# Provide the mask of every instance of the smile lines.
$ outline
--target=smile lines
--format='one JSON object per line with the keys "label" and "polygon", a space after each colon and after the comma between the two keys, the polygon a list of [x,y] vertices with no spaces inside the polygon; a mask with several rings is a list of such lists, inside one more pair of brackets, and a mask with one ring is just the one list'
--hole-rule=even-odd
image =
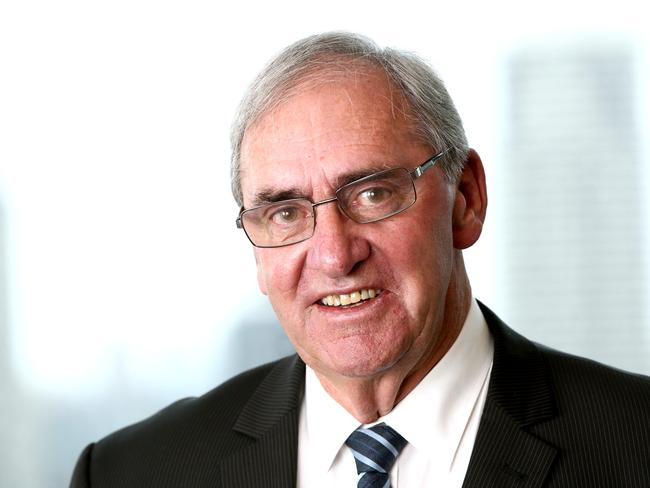
{"label": "smile lines", "polygon": [[353,292],[349,294],[329,295],[321,299],[320,302],[323,305],[333,307],[345,306],[358,303],[365,300],[371,299],[378,295],[381,291],[380,289],[361,289],[361,290]]}

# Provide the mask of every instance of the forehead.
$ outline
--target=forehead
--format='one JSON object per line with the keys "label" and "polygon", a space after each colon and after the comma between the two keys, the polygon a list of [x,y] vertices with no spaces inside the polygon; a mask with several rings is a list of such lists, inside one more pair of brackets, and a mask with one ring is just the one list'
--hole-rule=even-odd
{"label": "forehead", "polygon": [[409,163],[420,163],[409,159],[410,147],[420,145],[416,138],[407,103],[399,90],[389,81],[384,73],[377,70],[362,70],[357,72],[339,73],[299,88],[280,106],[260,118],[245,134],[241,154],[241,182],[246,207],[261,192],[270,190],[279,191],[296,190],[304,196],[312,196],[316,184],[335,185],[342,175]]}

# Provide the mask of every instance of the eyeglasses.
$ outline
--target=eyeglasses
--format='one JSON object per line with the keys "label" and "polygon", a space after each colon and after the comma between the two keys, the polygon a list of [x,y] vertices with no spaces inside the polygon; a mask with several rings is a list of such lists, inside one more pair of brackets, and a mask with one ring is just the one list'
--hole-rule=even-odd
{"label": "eyeglasses", "polygon": [[334,197],[313,203],[305,198],[290,199],[241,210],[235,225],[244,230],[251,243],[256,247],[265,248],[283,247],[304,241],[313,236],[316,224],[315,207],[336,201],[341,212],[350,219],[361,224],[376,222],[403,212],[415,203],[417,197],[414,181],[434,165],[450,149],[446,149],[416,167],[410,171],[404,168],[398,168],[382,171],[363,177],[345,185],[336,190]]}

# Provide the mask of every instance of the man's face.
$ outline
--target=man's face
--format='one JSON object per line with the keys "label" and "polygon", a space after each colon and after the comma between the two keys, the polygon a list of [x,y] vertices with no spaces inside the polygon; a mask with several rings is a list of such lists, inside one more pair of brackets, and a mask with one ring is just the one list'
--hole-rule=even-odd
{"label": "man's face", "polygon": [[[445,337],[443,317],[454,257],[452,222],[455,188],[446,181],[440,169],[435,167],[416,181],[417,202],[403,213],[375,223],[357,224],[341,214],[334,202],[315,208],[317,225],[313,237],[303,242],[281,248],[255,249],[260,290],[267,295],[282,325],[303,360],[319,373],[326,376],[371,377],[394,368],[410,371],[427,362]],[[296,94],[274,111],[267,114],[246,133],[242,149],[242,187],[246,209],[256,205],[261,194],[302,196],[316,202],[331,197],[348,176],[395,167],[413,168],[445,148],[433,148],[418,141],[403,114],[405,107],[400,95],[388,83],[385,76],[372,72],[353,75]],[[322,298],[366,291],[381,290],[377,296],[348,306],[328,306],[321,303]]]}

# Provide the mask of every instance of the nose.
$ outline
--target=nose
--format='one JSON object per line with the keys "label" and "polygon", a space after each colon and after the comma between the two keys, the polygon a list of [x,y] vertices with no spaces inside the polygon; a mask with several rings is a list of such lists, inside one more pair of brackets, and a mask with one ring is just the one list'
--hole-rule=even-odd
{"label": "nose", "polygon": [[316,210],[316,225],[314,234],[309,241],[310,249],[307,258],[307,266],[312,269],[318,270],[331,278],[346,276],[354,269],[356,265],[368,258],[370,251],[370,244],[359,231],[360,224],[355,223],[342,214],[337,205],[320,205]]}

